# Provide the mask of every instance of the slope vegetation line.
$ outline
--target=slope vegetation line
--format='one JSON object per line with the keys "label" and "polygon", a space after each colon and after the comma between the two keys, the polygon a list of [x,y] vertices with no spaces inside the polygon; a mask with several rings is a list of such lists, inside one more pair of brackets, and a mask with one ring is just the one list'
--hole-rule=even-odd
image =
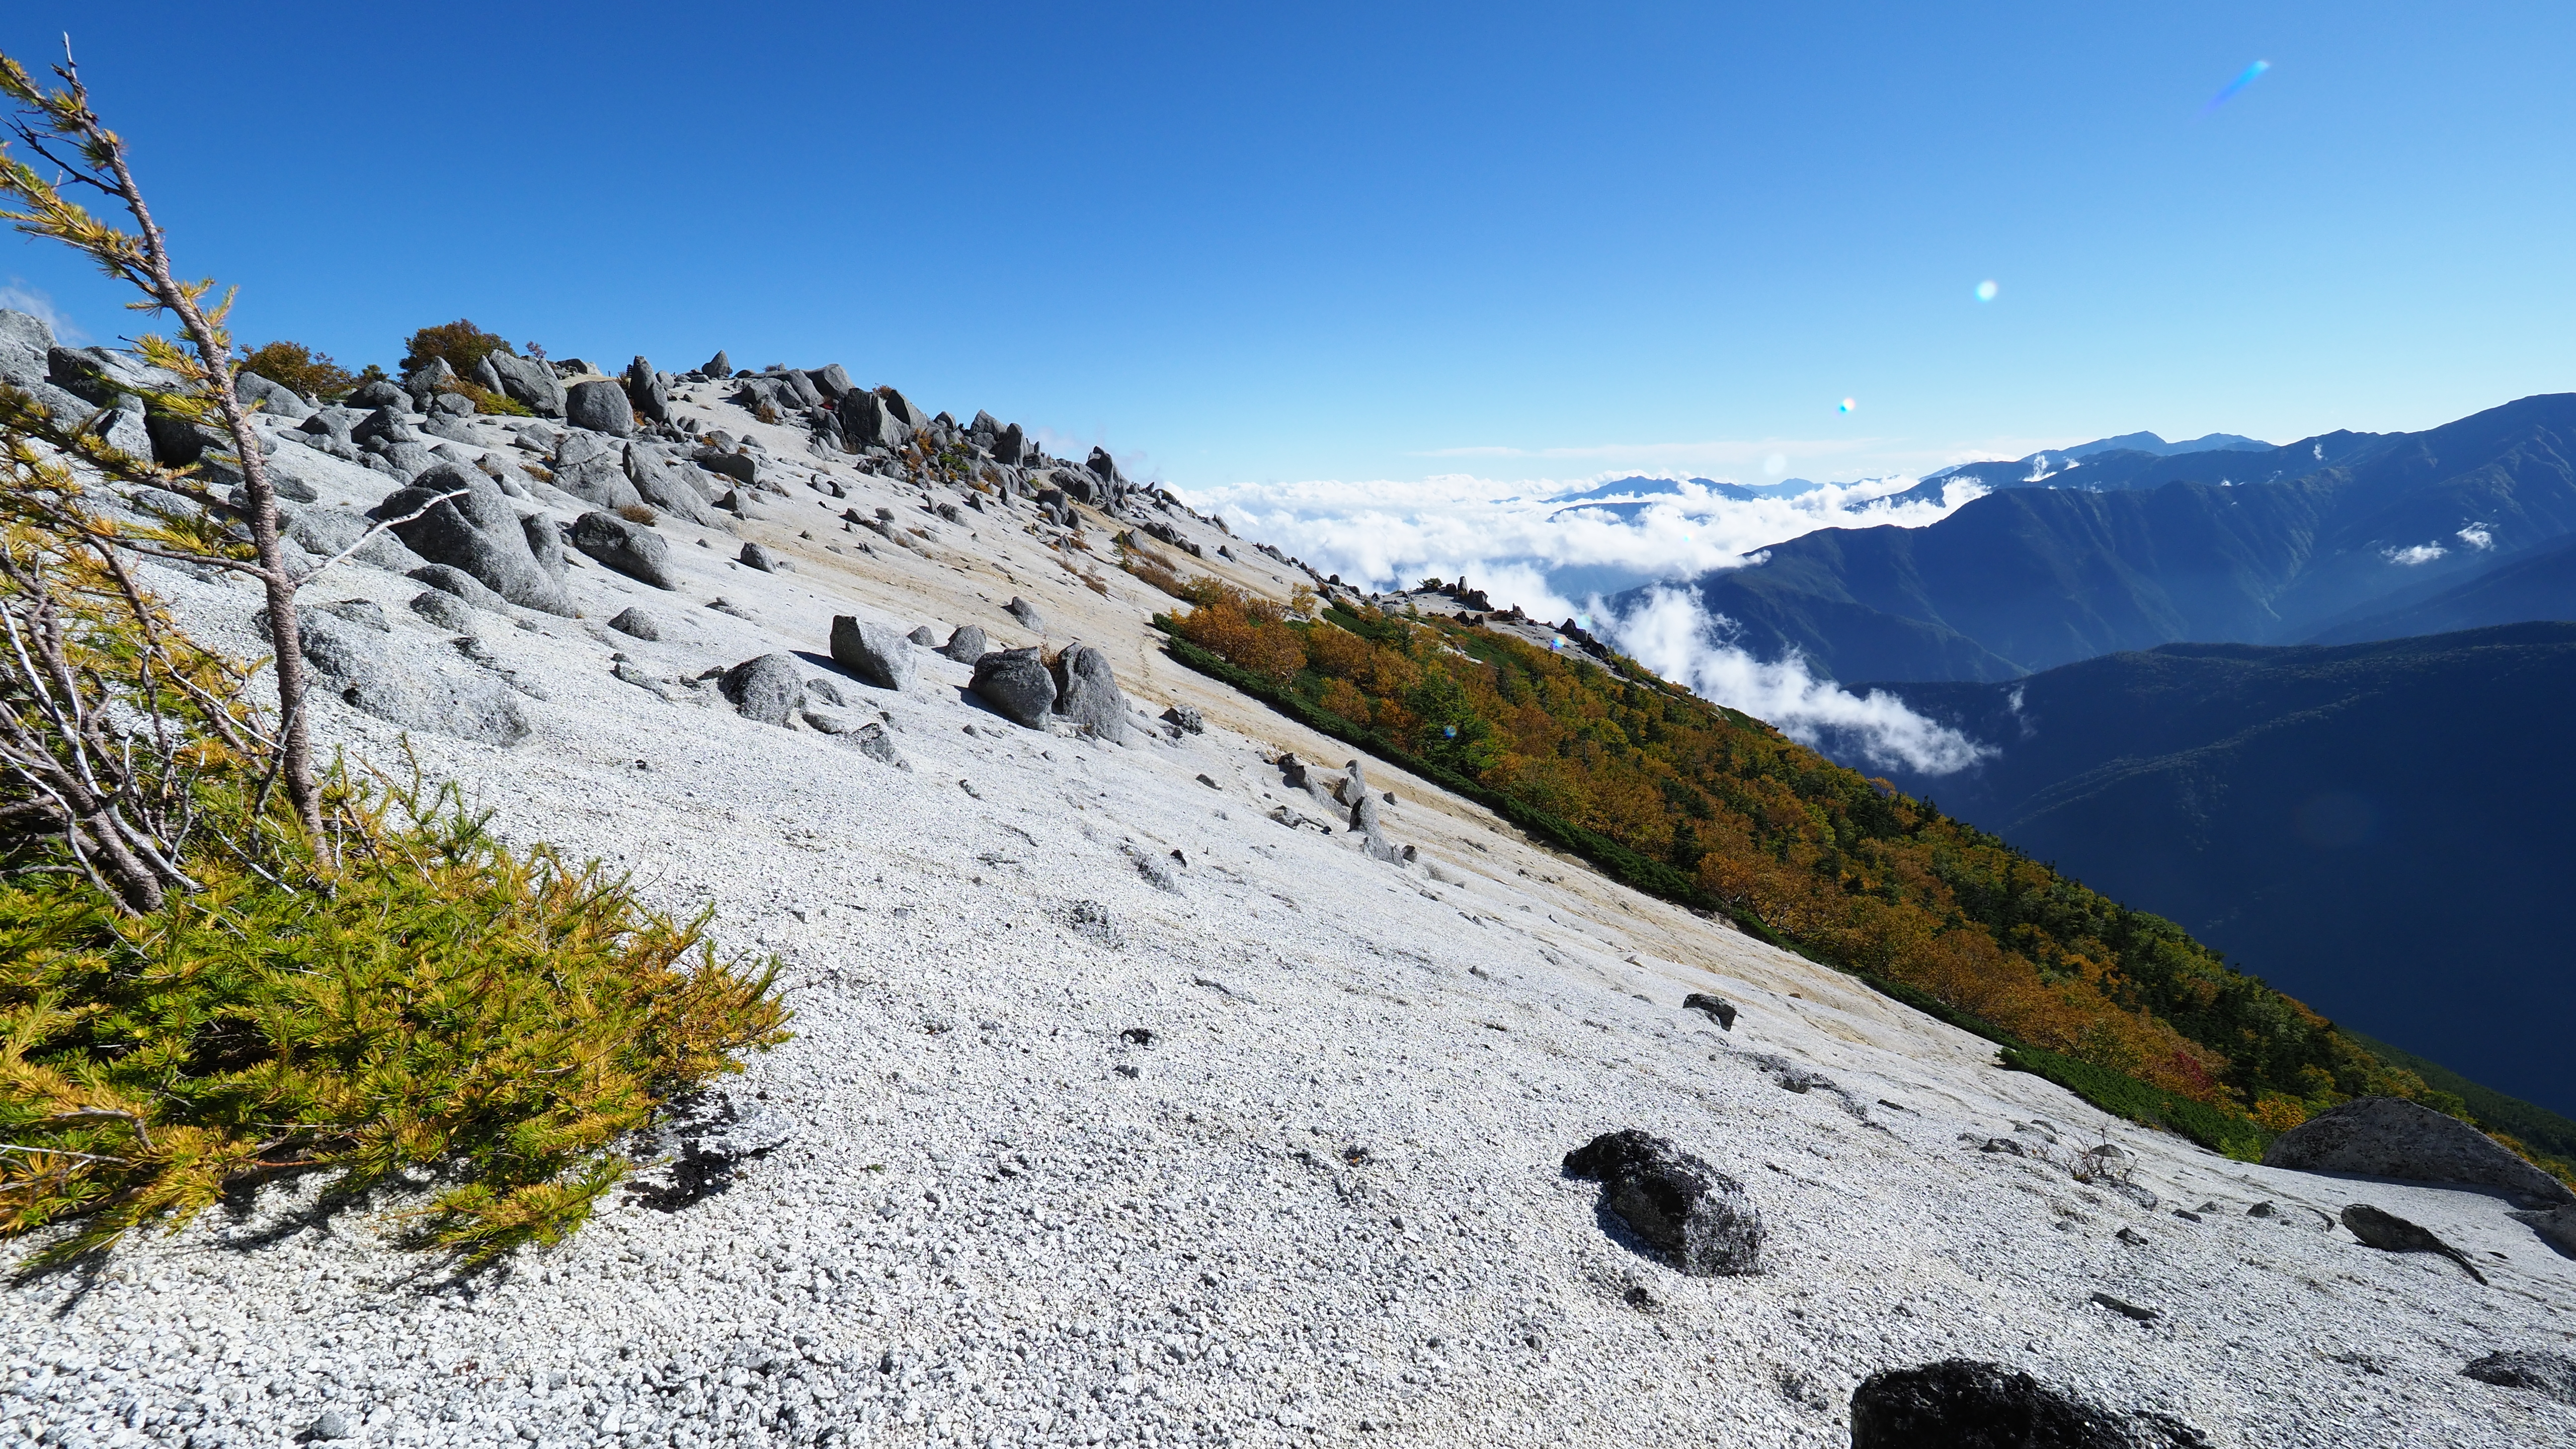
{"label": "slope vegetation line", "polygon": [[1398,616],[1346,601],[1316,611],[1254,598],[1211,579],[1183,585],[1193,611],[1159,619],[1175,659],[1492,809],[1536,838],[1581,855],[1627,885],[1699,910],[1722,912],[1753,933],[1886,987],[1891,995],[1977,1029],[2004,1045],[2007,1064],[2044,1074],[2109,1110],[2174,1128],[2231,1155],[2255,1155],[2270,1135],[2354,1095],[2406,1095],[2459,1114],[2465,1105],[2369,1052],[2299,1003],[2232,969],[2167,920],[2125,908],[1886,784],[1833,764],[1752,718],[1695,698],[1620,657],[1603,670],[1452,619]]}

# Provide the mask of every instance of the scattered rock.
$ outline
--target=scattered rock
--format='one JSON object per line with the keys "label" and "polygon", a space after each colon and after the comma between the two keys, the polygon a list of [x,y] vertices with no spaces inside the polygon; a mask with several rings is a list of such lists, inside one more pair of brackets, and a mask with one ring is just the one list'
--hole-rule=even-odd
{"label": "scattered rock", "polygon": [[738,556],[738,561],[744,565],[762,572],[773,573],[791,571],[793,565],[762,545],[746,541]]}
{"label": "scattered rock", "polygon": [[989,651],[989,638],[981,627],[969,624],[955,628],[940,652],[956,663],[973,665]]}
{"label": "scattered rock", "polygon": [[377,519],[402,519],[418,511],[421,516],[391,525],[404,544],[427,562],[459,569],[512,603],[569,618],[575,611],[561,581],[538,564],[518,514],[496,484],[480,471],[441,461],[421,473],[412,484],[389,495],[371,513]]}
{"label": "scattered rock", "polygon": [[2091,1294],[2089,1301],[2106,1309],[2138,1321],[2151,1321],[2160,1316],[2159,1310],[2130,1303],[2105,1292],[2097,1291]]}
{"label": "scattered rock", "polygon": [[601,565],[658,588],[677,591],[681,580],[671,561],[667,543],[649,528],[605,512],[593,511],[582,514],[573,525],[571,540],[575,548]]}
{"label": "scattered rock", "polygon": [[472,609],[452,593],[430,590],[417,595],[409,601],[408,606],[413,613],[451,633],[471,633],[475,622]]}
{"label": "scattered rock", "polygon": [[1108,658],[1102,650],[1078,643],[1063,650],[1052,669],[1058,692],[1053,708],[1085,732],[1114,744],[1125,738],[1127,705],[1114,679]]}
{"label": "scattered rock", "polygon": [[657,616],[637,606],[629,606],[610,619],[606,627],[636,638],[648,641],[660,641],[664,636],[664,624]]}
{"label": "scattered rock", "polygon": [[2565,1404],[2576,1406],[2576,1358],[2544,1351],[2498,1351],[2472,1361],[2461,1370],[2462,1375],[2488,1384],[2537,1392]]}
{"label": "scattered rock", "polygon": [[507,601],[484,586],[471,576],[455,568],[432,564],[413,569],[407,576],[414,581],[459,600],[472,607],[499,613],[507,613]]}
{"label": "scattered rock", "polygon": [[970,688],[990,709],[1029,729],[1043,729],[1056,697],[1056,682],[1035,647],[988,652],[977,661]]}
{"label": "scattered rock", "polygon": [[1046,624],[1043,616],[1035,606],[1016,594],[1005,608],[1023,627],[1042,636],[1046,633]]}
{"label": "scattered rock", "polygon": [[629,404],[636,415],[653,423],[669,423],[672,419],[667,388],[645,358],[639,355],[634,357],[624,376],[624,384]]}
{"label": "scattered rock", "polygon": [[296,1437],[299,1442],[331,1442],[351,1439],[359,1436],[360,1430],[358,1423],[340,1408],[325,1408],[312,1424]]}
{"label": "scattered rock", "polygon": [[551,465],[552,486],[599,509],[613,511],[638,506],[643,500],[627,475],[621,451],[610,439],[591,432],[575,431],[566,433],[556,449]]}
{"label": "scattered rock", "polygon": [[632,436],[636,425],[634,409],[625,387],[621,383],[603,378],[575,382],[566,392],[564,415],[572,425],[620,437]]}
{"label": "scattered rock", "polygon": [[1190,706],[1176,704],[1168,708],[1160,718],[1173,726],[1178,733],[1195,735],[1204,733],[1204,720],[1201,712]]}
{"label": "scattered rock", "polygon": [[2110,1412],[2045,1386],[2029,1376],[1996,1363],[1951,1359],[1911,1368],[1883,1370],[1868,1377],[1854,1391],[1851,1403],[1852,1449],[2137,1449],[2142,1440]]}
{"label": "scattered rock", "polygon": [[862,726],[854,733],[855,742],[862,754],[883,764],[909,772],[913,768],[897,749],[888,733],[881,724],[873,722]]}
{"label": "scattered rock", "polygon": [[725,350],[719,349],[708,362],[704,363],[699,370],[705,377],[712,379],[726,379],[731,377],[734,369]]}
{"label": "scattered rock", "polygon": [[2445,1243],[2429,1230],[2370,1205],[2357,1203],[2344,1207],[2341,1222],[2361,1242],[2379,1250],[2396,1253],[2431,1252],[2450,1258],[2482,1286],[2487,1282],[2465,1253]]}
{"label": "scattered rock", "polygon": [[703,526],[716,526],[716,513],[706,494],[646,444],[628,443],[623,454],[623,467],[629,484],[644,503],[660,511]]}
{"label": "scattered rock", "polygon": [[2310,1172],[2348,1173],[2426,1182],[2455,1183],[2500,1188],[2516,1196],[2526,1209],[2576,1205],[2576,1193],[2468,1124],[2417,1103],[2394,1097],[2365,1097],[2331,1108],[2277,1138],[2264,1154],[2264,1165]]}
{"label": "scattered rock", "polygon": [[828,679],[814,677],[806,679],[805,688],[807,695],[837,708],[847,707],[849,702],[837,686]]}
{"label": "scattered rock", "polygon": [[2513,1210],[2506,1215],[2531,1227],[2537,1235],[2557,1251],[2572,1258],[2576,1258],[2576,1206],[2547,1210]]}
{"label": "scattered rock", "polygon": [[1121,1030],[1120,1037],[1123,1042],[1132,1046],[1151,1046],[1156,1040],[1156,1033],[1149,1028],[1139,1027],[1131,1027]]}
{"label": "scattered rock", "polygon": [[1075,900],[1066,906],[1060,918],[1066,929],[1073,934],[1084,937],[1106,947],[1116,948],[1124,944],[1124,939],[1107,908],[1099,902],[1090,900]]}
{"label": "scattered rock", "polygon": [[1764,1231],[1760,1216],[1736,1180],[1666,1139],[1631,1128],[1603,1134],[1565,1156],[1563,1167],[1567,1174],[1603,1183],[1602,1205],[1682,1272],[1696,1276],[1756,1274]]}
{"label": "scattered rock", "polygon": [[861,681],[879,688],[899,691],[911,685],[915,668],[906,638],[887,625],[865,623],[851,616],[837,616],[833,621],[830,637],[830,652],[835,662]]}
{"label": "scattered rock", "polygon": [[772,652],[740,663],[727,670],[720,678],[719,689],[744,717],[763,723],[784,727],[803,701],[804,689],[801,663],[793,655]]}
{"label": "scattered rock", "polygon": [[932,627],[925,624],[916,627],[906,636],[911,643],[925,648],[934,647],[938,644],[938,636]]}
{"label": "scattered rock", "polygon": [[498,390],[529,407],[541,417],[562,418],[566,415],[565,391],[553,370],[543,362],[496,351],[485,358],[486,367],[499,384]]}
{"label": "scattered rock", "polygon": [[1724,1030],[1731,1031],[1738,1010],[1724,998],[1705,993],[1691,993],[1684,998],[1683,1009],[1700,1011]]}

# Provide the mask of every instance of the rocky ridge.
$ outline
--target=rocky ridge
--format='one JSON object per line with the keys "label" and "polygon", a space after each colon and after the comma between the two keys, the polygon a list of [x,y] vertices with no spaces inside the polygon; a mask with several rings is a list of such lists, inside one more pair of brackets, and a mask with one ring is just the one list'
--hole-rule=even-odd
{"label": "rocky ridge", "polygon": [[[2485,1191],[2225,1161],[1995,1066],[1991,1047],[1804,960],[1620,887],[1387,765],[1316,769],[1348,752],[1160,656],[1144,619],[1170,601],[1103,559],[1124,533],[1256,592],[1334,586],[1094,459],[1051,461],[1016,427],[930,415],[837,369],[664,375],[639,362],[617,378],[494,370],[501,390],[562,418],[496,421],[389,382],[362,412],[281,400],[269,429],[300,547],[349,558],[306,592],[328,743],[461,779],[509,835],[611,860],[674,912],[713,906],[721,938],[781,955],[799,1036],[634,1146],[645,1171],[578,1236],[465,1278],[388,1241],[423,1185],[342,1203],[288,1182],[79,1275],[16,1284],[0,1335],[0,1444],[1458,1443],[1843,1445],[1927,1414],[2022,1413],[2140,1445],[2538,1444],[2576,1437],[2576,1411],[2554,1394],[2576,1334],[2576,1267]],[[220,577],[155,568],[152,578],[208,640],[256,657],[255,594]],[[150,416],[53,381],[37,381],[151,448]],[[2359,1204],[2440,1246],[2388,1252],[2355,1235]]]}

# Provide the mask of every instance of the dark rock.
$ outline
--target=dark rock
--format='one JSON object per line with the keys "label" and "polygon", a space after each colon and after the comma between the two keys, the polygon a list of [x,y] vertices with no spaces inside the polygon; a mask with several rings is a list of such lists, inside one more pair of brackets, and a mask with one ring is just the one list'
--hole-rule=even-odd
{"label": "dark rock", "polygon": [[504,614],[508,612],[508,601],[482,584],[472,576],[449,565],[426,564],[410,571],[407,577],[432,589],[445,593],[474,607]]}
{"label": "dark rock", "polygon": [[829,646],[835,662],[861,681],[882,689],[901,690],[909,686],[915,672],[909,641],[890,626],[864,622],[851,616],[834,617]]}
{"label": "dark rock", "polygon": [[704,446],[691,452],[691,460],[701,468],[747,485],[755,483],[757,478],[756,461],[746,454],[718,446]]}
{"label": "dark rock", "polygon": [[2537,1392],[2565,1404],[2576,1405],[2576,1358],[2544,1351],[2498,1351],[2473,1361],[2460,1370],[2463,1375],[2488,1384]]}
{"label": "dark rock", "polygon": [[1205,730],[1202,714],[1193,707],[1182,705],[1174,705],[1167,709],[1161,717],[1178,731],[1185,734],[1201,734]]}
{"label": "dark rock", "polygon": [[854,385],[842,365],[834,363],[818,369],[807,370],[803,375],[819,394],[834,401],[853,390]]}
{"label": "dark rock", "polygon": [[1046,624],[1043,616],[1035,606],[1020,596],[1015,595],[1005,609],[1022,625],[1030,631],[1042,635],[1046,634]]}
{"label": "dark rock", "polygon": [[635,415],[651,423],[662,424],[672,421],[668,389],[643,356],[634,357],[623,377],[623,383],[629,405]]}
{"label": "dark rock", "polygon": [[790,571],[793,565],[758,543],[745,542],[738,556],[738,561],[745,566],[764,572],[773,573]]}
{"label": "dark rock", "polygon": [[362,385],[350,393],[344,401],[345,406],[354,409],[376,410],[391,407],[409,411],[410,396],[396,383],[389,379],[378,379]]}
{"label": "dark rock", "polygon": [[305,1442],[331,1442],[358,1438],[361,1432],[358,1422],[347,1411],[335,1407],[326,1409],[296,1438]]}
{"label": "dark rock", "polygon": [[735,665],[719,679],[719,689],[743,716],[759,722],[784,727],[803,702],[804,688],[801,664],[793,655],[772,652]]}
{"label": "dark rock", "polygon": [[981,658],[990,648],[988,636],[979,626],[965,625],[954,629],[941,652],[954,662],[971,665]]}
{"label": "dark rock", "polygon": [[2141,1438],[2111,1413],[2080,1399],[2043,1386],[2030,1376],[1994,1363],[1953,1359],[1910,1368],[1885,1370],[1869,1376],[1855,1389],[1851,1404],[1852,1449],[2140,1449]]}
{"label": "dark rock", "polygon": [[362,445],[379,440],[387,443],[416,442],[419,436],[410,423],[410,414],[395,406],[378,407],[350,429],[352,442]]}
{"label": "dark rock", "polygon": [[431,590],[417,595],[407,604],[411,611],[426,620],[453,633],[467,633],[472,631],[475,623],[472,609],[454,593]]}
{"label": "dark rock", "polygon": [[577,550],[605,567],[658,588],[674,590],[680,587],[680,578],[672,563],[666,542],[649,528],[605,512],[593,511],[582,514],[574,523],[571,540]]}
{"label": "dark rock", "polygon": [[2105,1292],[2095,1291],[2088,1301],[2114,1312],[2138,1321],[2151,1321],[2160,1316],[2158,1310],[2130,1303]]}
{"label": "dark rock", "polygon": [[2482,1285],[2487,1282],[2465,1253],[2445,1243],[2429,1230],[2370,1205],[2357,1203],[2345,1207],[2341,1214],[2341,1222],[2361,1243],[2383,1251],[2398,1253],[2429,1252],[2448,1257]]}
{"label": "dark rock", "polygon": [[664,624],[657,616],[635,606],[630,606],[608,620],[607,627],[635,638],[648,641],[660,641],[664,636]]}
{"label": "dark rock", "polygon": [[2281,1135],[2263,1155],[2266,1166],[2313,1172],[2348,1173],[2416,1181],[2465,1184],[2503,1189],[2531,1209],[2576,1204],[2576,1193],[2466,1123],[2409,1100],[2391,1097],[2365,1097],[2334,1107]]}
{"label": "dark rock", "polygon": [[541,417],[561,418],[566,415],[565,391],[553,370],[544,363],[495,351],[484,359],[500,384],[498,390],[529,407]]}
{"label": "dark rock", "polygon": [[1736,1180],[1667,1140],[1633,1128],[1603,1134],[1565,1156],[1563,1168],[1570,1175],[1603,1183],[1602,1205],[1683,1273],[1696,1276],[1737,1275],[1758,1273],[1764,1229],[1759,1214]]}
{"label": "dark rock", "polygon": [[1730,1031],[1738,1010],[1724,998],[1705,993],[1691,993],[1684,998],[1683,1009],[1701,1011],[1725,1030]]}
{"label": "dark rock", "polygon": [[882,387],[876,390],[890,416],[901,422],[914,431],[922,430],[932,422],[931,418],[907,400],[893,387]]}
{"label": "dark rock", "polygon": [[707,362],[701,365],[700,372],[709,379],[724,379],[732,376],[733,368],[727,352],[721,349]]}
{"label": "dark rock", "polygon": [[635,413],[625,388],[620,382],[595,378],[575,383],[567,390],[564,415],[572,425],[620,437],[631,436],[635,429]]}
{"label": "dark rock", "polygon": [[910,438],[913,428],[878,392],[853,389],[840,396],[838,409],[840,428],[847,446],[856,449],[872,447],[898,448]]}
{"label": "dark rock", "polygon": [[806,693],[813,698],[836,708],[847,707],[849,701],[835,684],[827,679],[816,677],[805,680]]}
{"label": "dark rock", "polygon": [[854,734],[855,742],[863,755],[888,766],[909,772],[913,768],[899,751],[882,725],[873,722],[862,726]]}
{"label": "dark rock", "polygon": [[619,445],[593,432],[567,431],[551,460],[552,486],[599,509],[611,511],[636,506],[643,501],[626,474]]}
{"label": "dark rock", "polygon": [[[529,546],[519,515],[487,475],[442,460],[424,471],[409,485],[388,496],[373,512],[380,519],[399,519],[430,504],[420,517],[393,525],[393,531],[422,559],[461,570],[512,603],[569,618],[575,612],[560,580],[541,566]],[[443,494],[456,495],[430,505]]]}
{"label": "dark rock", "polygon": [[988,652],[977,660],[970,688],[990,709],[1030,729],[1042,729],[1056,699],[1056,682],[1035,647]]}
{"label": "dark rock", "polygon": [[541,568],[560,584],[568,572],[561,531],[551,518],[541,514],[530,514],[521,517],[521,528],[531,556]]}
{"label": "dark rock", "polygon": [[72,348],[55,345],[46,353],[46,372],[49,382],[97,406],[113,406],[120,397],[151,392],[180,392],[186,389],[184,381],[171,372],[145,364],[138,358],[103,347]]}
{"label": "dark rock", "polygon": [[440,393],[431,398],[425,411],[435,419],[460,419],[474,416],[476,409],[472,399],[456,393]]}
{"label": "dark rock", "polygon": [[1025,435],[1020,425],[1015,423],[1002,428],[995,437],[990,450],[996,462],[1012,466],[1020,466],[1026,455]]}
{"label": "dark rock", "polygon": [[907,636],[909,642],[922,647],[935,647],[938,641],[936,633],[928,624],[915,627]]}
{"label": "dark rock", "polygon": [[1053,665],[1058,694],[1053,709],[1089,734],[1111,743],[1123,741],[1126,730],[1127,702],[1114,679],[1109,659],[1102,650],[1078,643],[1063,650]]}

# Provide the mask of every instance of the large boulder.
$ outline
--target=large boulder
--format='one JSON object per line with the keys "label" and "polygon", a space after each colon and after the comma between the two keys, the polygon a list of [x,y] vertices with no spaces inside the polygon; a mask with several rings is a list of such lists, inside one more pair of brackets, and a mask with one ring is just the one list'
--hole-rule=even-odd
{"label": "large boulder", "polygon": [[1026,452],[1025,436],[1020,424],[1014,423],[1006,426],[998,432],[991,446],[991,452],[996,461],[1008,465],[1016,466],[1022,463]]}
{"label": "large boulder", "polygon": [[47,378],[50,352],[57,342],[49,323],[38,316],[13,309],[0,309],[0,376],[30,380]]}
{"label": "large boulder", "polygon": [[834,363],[818,369],[807,370],[803,375],[822,396],[835,402],[853,389],[854,384],[841,364]]}
{"label": "large boulder", "polygon": [[635,415],[654,423],[669,423],[672,418],[667,387],[643,356],[634,357],[624,376],[624,385],[629,403]]}
{"label": "large boulder", "polygon": [[667,543],[650,528],[606,512],[594,511],[583,513],[575,522],[570,540],[578,551],[611,570],[664,590],[678,590],[681,580],[672,563]]}
{"label": "large boulder", "polygon": [[353,442],[360,445],[376,442],[388,443],[419,442],[419,436],[412,424],[414,415],[397,405],[389,404],[376,408],[350,428],[349,436]]}
{"label": "large boulder", "polygon": [[409,411],[410,397],[393,379],[379,378],[363,384],[352,391],[343,403],[351,409],[374,410],[389,407]]}
{"label": "large boulder", "polygon": [[177,374],[150,365],[129,354],[102,347],[70,348],[56,345],[46,353],[46,369],[50,382],[101,407],[114,404],[121,395],[151,392],[182,392],[188,385]]}
{"label": "large boulder", "polygon": [[2263,1155],[2264,1165],[2310,1172],[2343,1173],[2499,1189],[2532,1208],[2576,1204],[2576,1192],[2464,1122],[2414,1102],[2392,1097],[2365,1097],[2339,1105],[2282,1134]]}
{"label": "large boulder", "polygon": [[990,648],[988,636],[981,627],[969,624],[956,628],[940,651],[954,662],[971,665],[979,661]]}
{"label": "large boulder", "polygon": [[804,701],[805,693],[801,663],[792,654],[770,653],[740,663],[727,670],[719,679],[719,689],[744,717],[784,728]]}
{"label": "large boulder", "polygon": [[720,379],[730,377],[733,370],[727,351],[719,349],[708,362],[702,365],[700,372],[707,377]]}
{"label": "large boulder", "polygon": [[593,378],[574,383],[566,392],[565,417],[572,425],[619,437],[631,436],[635,430],[635,414],[624,384],[604,378]]}
{"label": "large boulder", "polygon": [[[421,472],[411,484],[390,494],[371,513],[375,519],[400,519],[426,508],[418,517],[391,525],[404,544],[427,562],[447,565],[466,573],[513,604],[568,617],[575,612],[560,580],[543,568],[531,552],[518,514],[496,484],[480,471],[441,460]],[[442,494],[456,495],[433,503]]]}
{"label": "large boulder", "polygon": [[863,622],[851,616],[835,616],[830,632],[830,650],[834,661],[859,680],[879,688],[901,691],[911,683],[915,672],[910,642],[903,633],[887,625]]}
{"label": "large boulder", "polygon": [[660,511],[705,526],[715,526],[718,520],[707,494],[645,444],[629,443],[623,456],[625,476],[642,501]]}
{"label": "large boulder", "polygon": [[155,452],[144,403],[140,398],[128,395],[120,398],[90,421],[86,430],[98,436],[110,446],[138,460],[155,461]]}
{"label": "large boulder", "polygon": [[910,430],[918,431],[928,426],[932,418],[907,401],[900,392],[891,387],[881,387],[876,390],[891,417],[906,425]]}
{"label": "large boulder", "polygon": [[550,465],[553,486],[595,507],[611,511],[637,505],[643,501],[627,472],[619,446],[596,432],[568,431],[560,442]]}
{"label": "large boulder", "polygon": [[284,385],[257,373],[243,372],[235,376],[234,382],[237,399],[272,416],[300,421],[313,415],[317,410],[315,405]]}
{"label": "large boulder", "polygon": [[843,394],[839,401],[839,422],[846,446],[854,450],[874,446],[898,448],[910,438],[913,428],[875,392],[854,389]]}
{"label": "large boulder", "polygon": [[427,563],[389,530],[369,536],[370,520],[352,511],[336,508],[310,508],[299,510],[285,528],[286,537],[320,560],[329,560],[353,549],[350,558],[377,568],[406,573]]}
{"label": "large boulder", "polygon": [[1093,646],[1077,644],[1067,647],[1057,658],[1053,670],[1058,690],[1054,710],[1086,732],[1112,744],[1123,741],[1126,731],[1127,701],[1115,682],[1107,655]]}
{"label": "large boulder", "polygon": [[2557,1251],[2570,1258],[2576,1258],[2576,1205],[2551,1209],[2515,1211],[2506,1214],[2532,1228],[2534,1232]]}
{"label": "large boulder", "polygon": [[484,360],[499,384],[498,390],[544,417],[561,418],[566,415],[565,390],[551,368],[541,361],[520,358],[496,350]]}
{"label": "large boulder", "polygon": [[492,674],[408,652],[377,631],[316,610],[299,610],[302,650],[319,691],[336,696],[350,706],[407,729],[424,730],[494,745],[515,744],[531,731],[512,690]]}
{"label": "large boulder", "polygon": [[2140,1449],[2147,1444],[2178,1442],[2170,1434],[2147,1439],[2107,1411],[1998,1363],[1952,1359],[1872,1374],[1855,1389],[1851,1402],[1852,1449]]}
{"label": "large boulder", "polygon": [[1035,647],[988,652],[976,660],[970,688],[987,706],[1010,720],[1032,729],[1043,729],[1057,696],[1055,680]]}
{"label": "large boulder", "polygon": [[1760,1215],[1737,1180],[1665,1139],[1633,1128],[1603,1134],[1567,1154],[1562,1165],[1568,1175],[1602,1182],[1602,1205],[1682,1273],[1695,1276],[1744,1275],[1759,1272],[1764,1228]]}

